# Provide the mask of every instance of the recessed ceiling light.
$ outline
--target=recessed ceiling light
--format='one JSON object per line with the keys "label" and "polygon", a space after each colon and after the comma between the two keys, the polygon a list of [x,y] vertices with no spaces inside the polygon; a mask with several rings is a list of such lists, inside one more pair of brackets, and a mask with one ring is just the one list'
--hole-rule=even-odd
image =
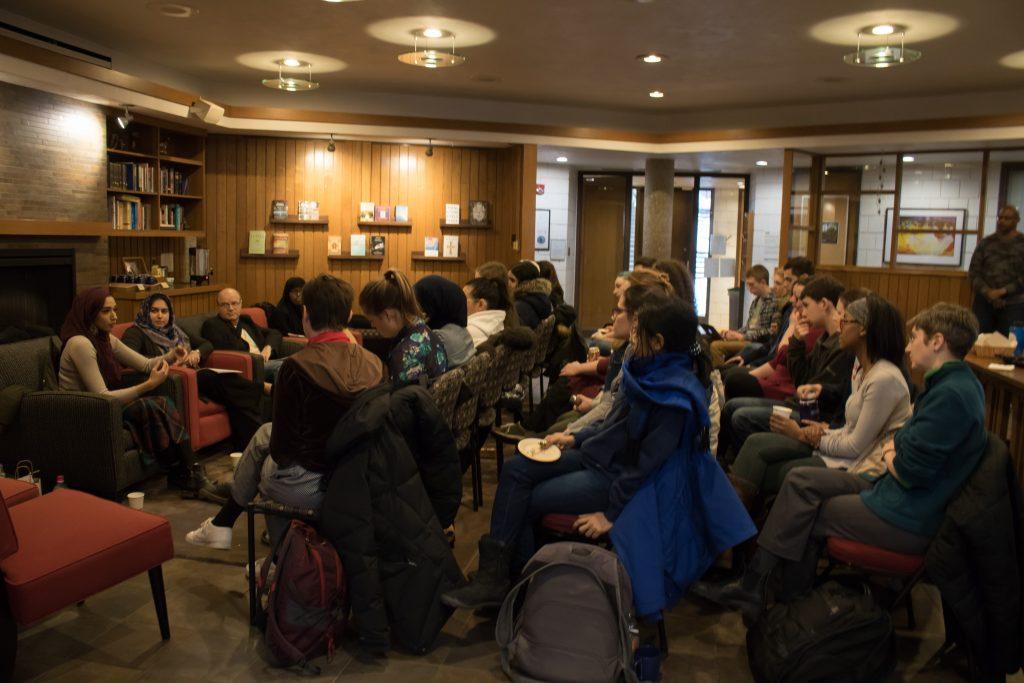
{"label": "recessed ceiling light", "polygon": [[827,168],[824,172],[824,175],[827,176],[831,173],[830,172]]}
{"label": "recessed ceiling light", "polygon": [[303,65],[302,61],[292,57],[281,60],[280,62],[283,66],[292,67],[298,67]]}
{"label": "recessed ceiling light", "polygon": [[187,5],[174,3],[157,1],[148,3],[147,7],[159,13],[164,16],[172,18],[189,18],[198,14],[198,9]]}
{"label": "recessed ceiling light", "polygon": [[761,167],[765,167],[769,165],[767,160],[758,160],[755,162],[757,166]]}
{"label": "recessed ceiling light", "polygon": [[893,34],[896,30],[896,26],[889,24],[879,24],[871,27],[870,32],[874,35],[880,36],[889,35]]}
{"label": "recessed ceiling light", "polygon": [[905,155],[902,157],[902,161],[906,163],[911,163],[915,161],[915,157],[911,155]]}
{"label": "recessed ceiling light", "polygon": [[649,64],[654,64],[662,62],[665,58],[664,55],[659,54],[655,53],[649,53],[645,54],[637,55],[637,59]]}
{"label": "recessed ceiling light", "polygon": [[664,97],[664,93],[660,91],[656,90],[649,92],[649,97],[657,99],[663,98]]}
{"label": "recessed ceiling light", "polygon": [[565,155],[556,157],[555,161],[559,163],[568,163],[568,159]]}

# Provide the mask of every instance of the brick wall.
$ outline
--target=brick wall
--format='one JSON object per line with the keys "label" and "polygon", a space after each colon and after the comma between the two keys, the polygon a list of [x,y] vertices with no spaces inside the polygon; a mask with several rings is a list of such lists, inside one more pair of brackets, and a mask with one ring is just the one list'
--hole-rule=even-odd
{"label": "brick wall", "polygon": [[[0,218],[81,221],[103,221],[107,220],[106,193],[105,115],[98,106],[32,89],[0,82]],[[80,289],[106,282],[108,271],[107,238],[85,239],[18,237],[0,237],[0,248],[73,248],[76,256],[76,281]]]}

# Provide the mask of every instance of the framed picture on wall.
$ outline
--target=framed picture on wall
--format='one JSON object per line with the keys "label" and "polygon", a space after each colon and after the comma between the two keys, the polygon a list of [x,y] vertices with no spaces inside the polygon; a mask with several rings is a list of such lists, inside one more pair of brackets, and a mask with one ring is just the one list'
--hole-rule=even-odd
{"label": "framed picture on wall", "polygon": [[[963,234],[957,234],[965,229],[967,209],[920,209],[909,208],[900,210],[896,264],[957,267],[961,266],[963,257]],[[883,262],[888,263],[891,251],[893,230],[892,219],[894,210],[886,209]]]}
{"label": "framed picture on wall", "polygon": [[535,251],[548,251],[550,248],[550,223],[551,211],[548,209],[535,209]]}
{"label": "framed picture on wall", "polygon": [[129,275],[144,275],[149,272],[143,257],[132,257],[123,257],[122,261],[125,273]]}

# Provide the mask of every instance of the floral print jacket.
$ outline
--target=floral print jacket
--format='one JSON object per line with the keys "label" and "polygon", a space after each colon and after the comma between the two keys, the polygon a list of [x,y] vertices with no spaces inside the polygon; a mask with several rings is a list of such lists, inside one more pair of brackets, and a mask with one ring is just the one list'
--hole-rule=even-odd
{"label": "floral print jacket", "polygon": [[395,344],[390,351],[388,364],[392,380],[396,385],[418,381],[421,377],[434,378],[448,371],[448,359],[443,344],[436,334],[421,320],[416,320],[414,323],[407,325],[397,337]]}

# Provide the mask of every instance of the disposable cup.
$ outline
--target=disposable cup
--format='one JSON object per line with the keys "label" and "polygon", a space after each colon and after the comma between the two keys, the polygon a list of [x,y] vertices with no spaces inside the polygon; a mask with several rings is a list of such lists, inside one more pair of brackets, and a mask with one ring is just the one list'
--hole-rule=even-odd
{"label": "disposable cup", "polygon": [[145,495],[144,492],[131,492],[127,494],[128,505],[131,509],[142,510],[144,505],[144,499]]}
{"label": "disposable cup", "polygon": [[781,418],[786,419],[790,419],[792,415],[792,409],[788,407],[784,406],[773,406],[773,414]]}
{"label": "disposable cup", "polygon": [[233,471],[237,469],[238,464],[243,454],[242,452],[234,452],[230,454],[230,457]]}

